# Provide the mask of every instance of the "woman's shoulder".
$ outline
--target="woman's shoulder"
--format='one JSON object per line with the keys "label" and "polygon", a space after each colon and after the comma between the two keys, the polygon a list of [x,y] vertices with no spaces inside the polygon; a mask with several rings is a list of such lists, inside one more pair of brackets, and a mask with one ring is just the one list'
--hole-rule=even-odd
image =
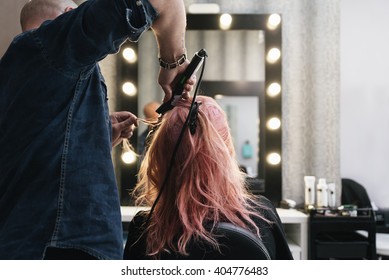
{"label": "woman's shoulder", "polygon": [[257,203],[256,206],[257,210],[259,210],[262,214],[266,216],[271,215],[276,215],[277,217],[277,212],[275,207],[273,203],[266,197],[261,195],[257,195],[255,199],[256,203]]}
{"label": "woman's shoulder", "polygon": [[145,258],[144,254],[146,245],[145,240],[145,235],[143,234],[146,227],[147,219],[149,211],[138,211],[129,224],[126,242],[124,250],[124,256],[123,254],[124,259],[143,259]]}
{"label": "woman's shoulder", "polygon": [[257,195],[256,198],[258,201],[259,202],[267,207],[274,209],[275,209],[274,204],[266,197],[262,195]]}
{"label": "woman's shoulder", "polygon": [[277,227],[282,228],[282,223],[275,206],[267,197],[261,195],[257,195],[259,196],[256,196],[256,200],[257,204],[255,206],[256,211],[258,211],[264,220],[260,219],[255,219],[257,223],[258,222],[263,226],[267,224],[271,227]]}
{"label": "woman's shoulder", "polygon": [[263,240],[272,256],[272,259],[293,259],[289,248],[286,239],[286,237],[282,223],[275,206],[269,199],[264,196],[258,196],[259,210],[262,216],[271,223],[265,223],[262,221],[257,221],[260,227],[261,232]]}
{"label": "woman's shoulder", "polygon": [[146,221],[148,217],[149,213],[149,211],[148,211],[140,210],[142,211],[138,211],[133,218],[131,222],[137,224],[137,225],[144,224]]}

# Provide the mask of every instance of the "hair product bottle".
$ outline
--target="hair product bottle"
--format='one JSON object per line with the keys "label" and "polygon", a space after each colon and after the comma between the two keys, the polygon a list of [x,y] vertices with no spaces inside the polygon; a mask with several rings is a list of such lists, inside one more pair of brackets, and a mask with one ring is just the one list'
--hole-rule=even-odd
{"label": "hair product bottle", "polygon": [[328,187],[324,178],[320,178],[317,185],[317,198],[316,202],[317,208],[323,208],[328,207]]}
{"label": "hair product bottle", "polygon": [[335,183],[328,183],[328,207],[333,208],[335,208],[336,204],[336,187]]}
{"label": "hair product bottle", "polygon": [[310,209],[314,208],[315,202],[315,180],[316,180],[315,176],[304,176],[305,190],[305,207],[306,209]]}
{"label": "hair product bottle", "polygon": [[243,158],[248,159],[252,158],[253,156],[253,149],[249,141],[250,140],[246,140],[242,148],[242,154]]}

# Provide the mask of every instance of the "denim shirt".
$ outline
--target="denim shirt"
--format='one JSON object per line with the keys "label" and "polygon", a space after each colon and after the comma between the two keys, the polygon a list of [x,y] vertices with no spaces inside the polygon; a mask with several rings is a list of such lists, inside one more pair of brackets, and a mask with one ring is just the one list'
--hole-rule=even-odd
{"label": "denim shirt", "polygon": [[39,29],[25,32],[16,37],[0,61],[0,259],[43,259],[47,247],[72,248],[81,250],[99,259],[123,259],[123,236],[118,192],[111,157],[111,126],[107,101],[107,91],[97,63],[108,54],[116,53],[125,40],[137,41],[143,32],[147,30],[158,14],[147,0],[89,0],[73,10],[63,14],[54,20],[44,22]]}

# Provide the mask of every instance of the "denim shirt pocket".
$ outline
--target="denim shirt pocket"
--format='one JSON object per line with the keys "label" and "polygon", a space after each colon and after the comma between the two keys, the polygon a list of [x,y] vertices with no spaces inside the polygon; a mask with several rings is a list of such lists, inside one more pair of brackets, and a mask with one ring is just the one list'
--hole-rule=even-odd
{"label": "denim shirt pocket", "polygon": [[126,9],[126,19],[128,24],[129,32],[128,31],[129,40],[133,42],[137,42],[143,33],[144,31],[148,30],[155,19],[157,18],[158,14],[151,4],[146,0],[138,0],[136,1],[130,1],[130,7]]}

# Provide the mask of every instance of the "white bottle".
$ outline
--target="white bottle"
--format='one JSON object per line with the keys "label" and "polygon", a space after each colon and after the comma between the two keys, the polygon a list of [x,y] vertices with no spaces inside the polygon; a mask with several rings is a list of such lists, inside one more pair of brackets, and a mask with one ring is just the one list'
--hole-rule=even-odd
{"label": "white bottle", "polygon": [[316,199],[317,208],[323,208],[328,207],[328,188],[326,182],[327,181],[323,178],[320,178],[318,183],[317,186],[317,201]]}
{"label": "white bottle", "polygon": [[335,208],[336,204],[336,191],[335,193],[336,188],[335,183],[328,183],[328,206],[331,208]]}
{"label": "white bottle", "polygon": [[304,176],[305,190],[305,207],[308,209],[313,208],[315,204],[315,180],[316,180],[315,176]]}

